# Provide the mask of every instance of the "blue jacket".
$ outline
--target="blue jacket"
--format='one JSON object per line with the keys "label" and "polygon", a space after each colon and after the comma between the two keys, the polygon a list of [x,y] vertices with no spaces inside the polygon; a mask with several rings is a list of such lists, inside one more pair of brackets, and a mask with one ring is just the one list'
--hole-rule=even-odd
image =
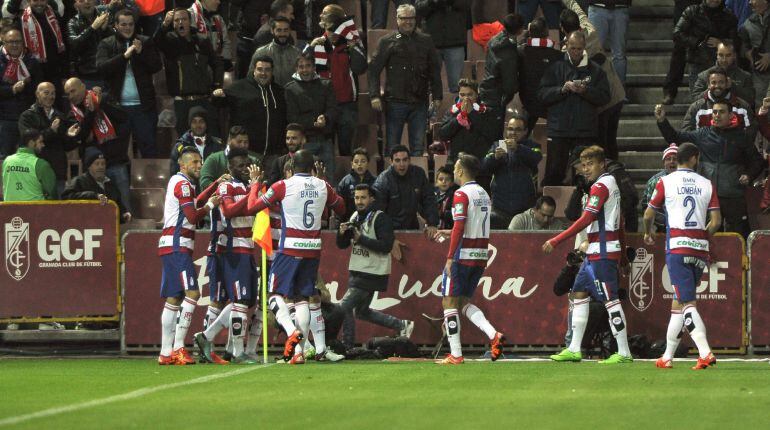
{"label": "blue jacket", "polygon": [[512,215],[519,213],[533,206],[536,196],[536,190],[534,176],[536,179],[539,163],[543,157],[540,151],[540,145],[529,139],[520,141],[515,151],[508,151],[505,157],[496,160],[494,153],[497,143],[493,144],[482,163],[483,171],[493,176],[491,184],[492,204],[493,208],[501,210]]}
{"label": "blue jacket", "polygon": [[343,218],[343,222],[347,222],[356,210],[354,199],[354,194],[355,188],[358,184],[365,183],[371,186],[373,185],[376,179],[368,170],[365,173],[363,179],[351,169],[350,173],[341,179],[337,186],[336,191],[345,201],[346,212]]}

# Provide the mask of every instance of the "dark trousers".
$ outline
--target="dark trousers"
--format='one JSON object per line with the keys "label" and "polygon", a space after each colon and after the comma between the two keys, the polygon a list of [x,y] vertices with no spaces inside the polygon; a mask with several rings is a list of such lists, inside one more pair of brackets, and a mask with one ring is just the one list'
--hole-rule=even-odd
{"label": "dark trousers", "polygon": [[122,133],[130,133],[133,139],[134,144],[134,148],[139,150],[142,158],[156,158],[159,156],[156,141],[156,135],[158,115],[155,109],[146,110],[140,105],[134,106],[122,106],[128,116],[128,120],[123,126]]}
{"label": "dark trousers", "polygon": [[246,40],[239,36],[236,45],[236,61],[235,70],[237,79],[242,79],[246,77],[251,59],[256,49],[253,42],[250,40]]}
{"label": "dark trousers", "polygon": [[570,154],[575,147],[583,145],[587,146],[591,145],[595,142],[595,138],[580,138],[558,137],[553,137],[548,139],[547,146],[546,168],[542,186],[563,186],[564,182]]}
{"label": "dark trousers", "polygon": [[617,135],[618,129],[623,103],[623,101],[601,112],[598,116],[597,140],[599,145],[604,149],[606,157],[614,160],[618,160]]}
{"label": "dark trousers", "polygon": [[[370,309],[370,305],[373,298],[374,292],[352,287],[347,290],[347,291],[337,307],[326,318],[326,322],[331,321],[335,323],[353,315],[357,318],[371,323],[396,330],[400,330],[404,327],[401,320],[395,317]],[[343,336],[343,342],[347,347],[351,346],[354,342],[354,338],[349,338],[346,332]]]}
{"label": "dark trousers", "polygon": [[[674,43],[669,69],[663,87],[664,93],[673,97],[676,96],[684,74],[686,63],[686,47]],[[674,5],[674,26],[678,22],[684,10],[691,5],[700,3],[700,0],[675,0]]]}
{"label": "dark trousers", "polygon": [[349,156],[352,154],[353,144],[358,117],[358,108],[356,102],[351,102],[347,103],[338,104],[340,115],[336,124],[337,143],[340,156]]}
{"label": "dark trousers", "polygon": [[197,106],[203,107],[207,111],[206,122],[207,134],[218,137],[223,137],[220,128],[218,110],[210,102],[208,98],[203,98],[195,100],[174,100],[174,108],[176,119],[176,131],[178,136],[183,135],[186,131],[190,129],[189,114],[190,109]]}
{"label": "dark trousers", "polygon": [[735,232],[741,234],[746,240],[751,231],[748,218],[747,205],[745,197],[728,198],[719,196],[720,209],[723,220],[723,227],[721,231],[728,232]]}
{"label": "dark trousers", "polygon": [[491,214],[490,223],[490,228],[494,230],[507,230],[513,217],[515,214],[510,213],[499,208],[496,208],[493,206]]}

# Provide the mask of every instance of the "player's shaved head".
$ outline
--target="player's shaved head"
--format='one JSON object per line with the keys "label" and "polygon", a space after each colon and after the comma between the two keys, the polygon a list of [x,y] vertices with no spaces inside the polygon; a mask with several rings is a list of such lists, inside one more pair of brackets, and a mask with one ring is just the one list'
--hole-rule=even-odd
{"label": "player's shaved head", "polygon": [[295,153],[293,158],[294,170],[297,173],[310,173],[312,169],[314,164],[314,160],[313,156],[309,151],[301,149]]}
{"label": "player's shaved head", "polygon": [[697,146],[693,144],[688,142],[683,142],[678,148],[676,156],[677,158],[677,163],[680,165],[684,165],[688,163],[693,157],[697,157],[700,152]]}

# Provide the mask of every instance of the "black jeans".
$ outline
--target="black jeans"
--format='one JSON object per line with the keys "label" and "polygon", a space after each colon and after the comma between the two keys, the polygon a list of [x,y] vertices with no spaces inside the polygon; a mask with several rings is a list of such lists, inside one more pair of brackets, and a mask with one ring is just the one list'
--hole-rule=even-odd
{"label": "black jeans", "polygon": [[[679,46],[675,41],[669,68],[663,87],[664,93],[673,97],[677,96],[678,88],[682,82],[686,64],[686,47]],[[674,5],[674,26],[678,22],[684,10],[691,5],[699,4],[701,0],[675,0]]]}
{"label": "black jeans", "polygon": [[583,145],[589,146],[595,143],[596,138],[587,138],[553,137],[548,139],[547,146],[547,153],[545,173],[542,186],[563,186],[564,182],[570,154],[575,147]]}
{"label": "black jeans", "polygon": [[597,143],[604,149],[606,157],[614,160],[618,160],[617,136],[618,128],[622,110],[623,102],[619,103],[605,110],[598,115]]}
{"label": "black jeans", "polygon": [[[370,305],[373,298],[374,292],[352,287],[347,290],[347,291],[337,307],[329,314],[326,320],[335,323],[353,315],[357,318],[371,323],[396,330],[400,330],[404,327],[401,320],[395,317],[370,309]],[[348,337],[348,332],[343,334],[343,343],[349,347],[354,343],[354,339]]]}
{"label": "black jeans", "polygon": [[746,240],[751,231],[748,218],[747,205],[745,197],[728,198],[719,196],[720,209],[723,220],[723,227],[720,231],[729,232],[735,232],[741,234]]}

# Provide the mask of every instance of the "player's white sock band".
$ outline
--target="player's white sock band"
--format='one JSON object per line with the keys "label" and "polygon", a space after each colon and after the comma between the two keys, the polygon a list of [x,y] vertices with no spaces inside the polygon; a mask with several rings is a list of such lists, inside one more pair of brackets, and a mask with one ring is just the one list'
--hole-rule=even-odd
{"label": "player's white sock band", "polygon": [[572,352],[580,352],[582,341],[588,321],[589,311],[589,298],[573,300],[572,327],[573,332],[570,344],[567,349]]}
{"label": "player's white sock band", "polygon": [[185,338],[191,323],[193,314],[197,303],[197,301],[186,296],[181,306],[181,307],[176,329],[175,333],[173,349],[175,350],[185,346]]}
{"label": "player's white sock band", "polygon": [[325,333],[325,322],[322,313],[320,303],[314,303],[309,305],[310,321],[310,330],[313,335],[313,340],[317,354],[324,352],[326,348]]}
{"label": "player's white sock band", "polygon": [[460,337],[460,329],[461,329],[458,309],[444,309],[444,318],[445,326],[450,347],[451,354],[456,357],[461,357],[462,353]]}
{"label": "player's white sock band", "polygon": [[[307,339],[310,331],[310,312],[307,300],[299,302],[295,302],[295,318],[297,322],[297,325],[304,338]],[[301,353],[303,349],[301,345],[298,345],[295,351],[295,354]]]}
{"label": "player's white sock band", "polygon": [[230,316],[230,335],[232,339],[233,347],[232,353],[236,358],[244,353],[244,338],[246,329],[245,325],[247,322],[248,314],[247,316],[248,308],[244,305],[238,304],[234,304]]}
{"label": "player's white sock band", "polygon": [[672,360],[681,340],[684,318],[681,310],[671,310],[671,315],[667,330],[666,340],[667,340],[665,352],[662,357],[665,360]]}
{"label": "player's white sock band", "polygon": [[682,310],[684,321],[684,326],[688,331],[694,343],[695,343],[701,358],[705,358],[711,351],[706,335],[706,330],[705,325],[699,313],[694,305],[687,305]]}
{"label": "player's white sock band", "polygon": [[276,320],[282,327],[289,337],[297,329],[291,318],[288,307],[283,298],[278,295],[274,295],[269,300],[269,307],[275,316]]}
{"label": "player's white sock band", "polygon": [[177,314],[180,308],[181,307],[165,302],[161,317],[162,329],[162,338],[160,354],[164,356],[170,356],[173,349],[174,336],[176,328],[176,324]]}
{"label": "player's white sock band", "polygon": [[221,312],[221,310],[211,306],[207,307],[207,312],[204,318],[203,325],[204,332],[207,329],[210,324],[214,322]]}
{"label": "player's white sock band", "polygon": [[233,304],[229,303],[221,310],[219,315],[214,321],[209,323],[209,325],[204,332],[204,337],[208,340],[213,341],[217,335],[222,329],[230,326],[230,316]]}
{"label": "player's white sock band", "polygon": [[293,324],[296,326],[298,325],[296,319],[296,304],[293,302],[289,302],[291,303],[287,303],[288,312]]}
{"label": "player's white sock band", "polygon": [[262,326],[263,322],[262,317],[262,311],[258,306],[254,311],[254,312],[251,318],[249,328],[246,346],[246,350],[245,350],[247,354],[255,354],[262,330]]}
{"label": "player's white sock band", "polygon": [[613,300],[605,304],[609,317],[610,327],[615,338],[618,348],[618,353],[623,356],[628,357],[632,356],[629,348],[627,336],[627,324],[623,310],[619,300]]}
{"label": "player's white sock band", "polygon": [[492,340],[497,332],[493,326],[489,322],[486,318],[483,312],[476,306],[474,304],[468,303],[463,308],[463,314],[475,325],[486,334],[489,339]]}

